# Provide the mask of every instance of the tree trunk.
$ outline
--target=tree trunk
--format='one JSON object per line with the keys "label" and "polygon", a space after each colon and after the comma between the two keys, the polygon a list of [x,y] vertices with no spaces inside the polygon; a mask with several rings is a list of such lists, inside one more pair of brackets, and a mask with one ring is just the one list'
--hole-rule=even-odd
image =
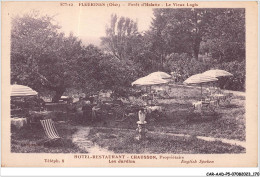
{"label": "tree trunk", "polygon": [[198,62],[199,48],[200,50],[201,37],[197,36],[196,36],[193,43],[193,56]]}
{"label": "tree trunk", "polygon": [[193,57],[198,61],[199,50],[200,48],[200,44],[202,40],[200,28],[198,25],[198,13],[195,9],[194,12],[194,17],[195,27],[194,25],[195,29],[195,32],[193,38],[194,36],[193,41]]}
{"label": "tree trunk", "polygon": [[160,68],[162,71],[163,67],[163,55],[161,55],[161,63],[160,61],[161,65]]}
{"label": "tree trunk", "polygon": [[52,102],[56,102],[55,103],[59,102],[59,101],[61,97],[65,91],[67,89],[63,88],[58,88],[55,90],[56,92],[53,98],[52,97]]}

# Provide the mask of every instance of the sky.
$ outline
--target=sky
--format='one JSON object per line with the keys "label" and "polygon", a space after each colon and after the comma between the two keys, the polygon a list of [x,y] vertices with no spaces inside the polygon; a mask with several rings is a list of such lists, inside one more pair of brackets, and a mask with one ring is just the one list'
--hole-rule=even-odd
{"label": "sky", "polygon": [[119,16],[123,16],[128,17],[138,22],[138,28],[140,32],[143,31],[148,30],[153,16],[152,9],[150,8],[146,8],[116,7],[93,7],[79,6],[78,3],[74,2],[73,7],[66,6],[62,6],[57,2],[40,3],[34,2],[24,2],[18,5],[16,3],[15,5],[9,4],[12,8],[10,8],[10,13],[13,15],[19,14],[20,15],[27,13],[33,10],[38,10],[42,14],[54,15],[54,18],[62,28],[61,29],[67,36],[71,31],[76,36],[83,40],[83,42],[91,43],[92,40],[94,44],[95,43],[99,43],[97,41],[100,37],[105,36],[106,25],[109,25],[110,19],[111,14],[116,14]]}

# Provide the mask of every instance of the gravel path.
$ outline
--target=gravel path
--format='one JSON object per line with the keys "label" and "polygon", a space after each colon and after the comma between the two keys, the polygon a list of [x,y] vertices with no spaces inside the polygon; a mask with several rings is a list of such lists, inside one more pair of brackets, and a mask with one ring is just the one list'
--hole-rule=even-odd
{"label": "gravel path", "polygon": [[88,153],[95,154],[112,154],[114,153],[106,149],[100,147],[89,140],[88,141],[88,136],[91,128],[90,127],[80,126],[82,127],[78,127],[78,131],[77,132],[73,134],[72,141],[75,144],[80,148]]}

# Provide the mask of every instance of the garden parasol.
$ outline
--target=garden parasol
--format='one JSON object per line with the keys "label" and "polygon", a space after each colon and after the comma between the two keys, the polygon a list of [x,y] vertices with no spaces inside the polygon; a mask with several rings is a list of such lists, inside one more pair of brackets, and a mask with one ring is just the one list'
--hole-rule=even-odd
{"label": "garden parasol", "polygon": [[234,75],[224,70],[221,70],[217,69],[215,70],[209,70],[204,72],[203,74],[209,76],[217,78],[224,77],[232,76]]}
{"label": "garden parasol", "polygon": [[[162,79],[158,77],[152,77],[148,75],[148,76],[143,77],[138,79],[132,83],[132,86],[137,85],[137,86],[150,86],[150,92],[151,90],[151,86],[154,85],[164,84],[168,82],[167,80]],[[146,87],[146,91],[147,91],[147,87]]]}
{"label": "garden parasol", "polygon": [[164,72],[158,71],[159,72],[154,72],[148,75],[150,77],[155,77],[163,79],[171,78],[171,75],[168,74]]}
{"label": "garden parasol", "polygon": [[14,96],[12,97],[17,96],[17,97],[24,96],[34,96],[38,94],[36,91],[27,86],[21,85],[17,85],[15,84],[11,86],[11,96]]}
{"label": "garden parasol", "polygon": [[162,84],[166,83],[169,81],[160,78],[158,77],[152,77],[148,75],[148,76],[143,77],[138,79],[132,83],[132,86],[136,85],[143,86],[148,86]]}
{"label": "garden parasol", "polygon": [[218,77],[233,76],[234,75],[224,70],[220,70],[216,69],[218,70],[209,70],[203,73],[204,75],[213,77],[217,78]]}
{"label": "garden parasol", "polygon": [[193,75],[184,81],[184,84],[200,84],[201,88],[201,98],[202,96],[202,84],[205,83],[215,81],[219,80],[218,79],[214,77],[205,75],[203,74],[197,74]]}

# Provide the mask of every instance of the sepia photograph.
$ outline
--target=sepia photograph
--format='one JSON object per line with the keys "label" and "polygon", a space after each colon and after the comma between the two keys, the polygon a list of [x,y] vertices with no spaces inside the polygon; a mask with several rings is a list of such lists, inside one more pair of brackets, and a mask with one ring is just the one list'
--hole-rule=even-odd
{"label": "sepia photograph", "polygon": [[[45,158],[36,164],[47,165],[69,163],[66,154],[75,160],[95,161],[102,160],[109,165],[136,164],[140,160],[150,164],[169,160],[178,161],[178,165],[217,165],[215,158],[196,158],[200,155],[233,155],[247,155],[249,151],[247,131],[253,130],[256,136],[252,137],[256,143],[252,145],[253,149],[257,148],[257,129],[249,127],[247,112],[247,87],[248,77],[247,60],[246,29],[247,31],[246,3],[234,8],[232,6],[216,7],[184,2],[43,2],[5,2],[2,6],[9,21],[7,33],[10,37],[8,41],[9,61],[4,67],[10,67],[5,83],[9,108],[5,110],[7,116],[2,118],[2,125],[8,127],[7,144],[2,143],[12,156],[36,154],[41,156],[46,155],[61,155],[65,158]],[[257,122],[257,92],[251,93],[256,95],[256,108],[251,121]],[[250,57],[251,62],[257,62],[257,58]],[[187,158],[195,154],[194,158]],[[258,83],[253,81],[256,87]]]}

